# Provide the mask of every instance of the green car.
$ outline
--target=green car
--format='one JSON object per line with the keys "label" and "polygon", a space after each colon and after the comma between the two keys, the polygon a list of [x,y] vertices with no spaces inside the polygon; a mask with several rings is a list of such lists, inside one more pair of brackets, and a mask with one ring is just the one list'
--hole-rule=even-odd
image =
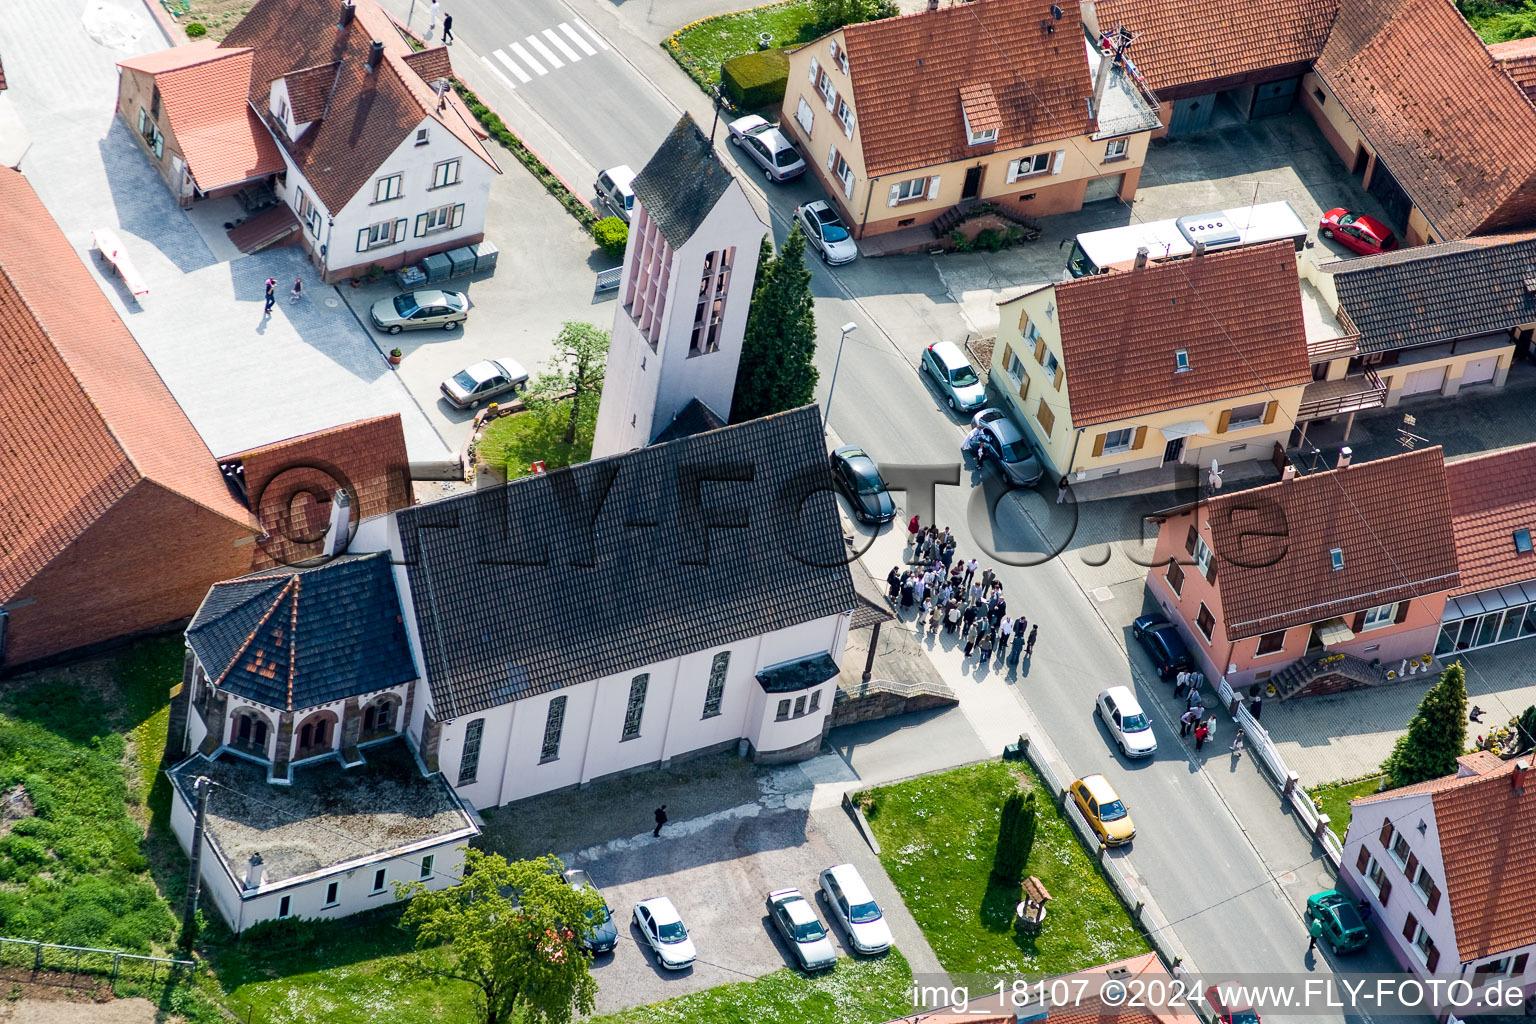
{"label": "green car", "polygon": [[1329,942],[1335,953],[1347,953],[1361,950],[1369,943],[1370,933],[1353,900],[1336,889],[1331,889],[1308,896],[1306,907],[1306,916],[1309,922],[1315,918],[1322,924],[1322,936]]}

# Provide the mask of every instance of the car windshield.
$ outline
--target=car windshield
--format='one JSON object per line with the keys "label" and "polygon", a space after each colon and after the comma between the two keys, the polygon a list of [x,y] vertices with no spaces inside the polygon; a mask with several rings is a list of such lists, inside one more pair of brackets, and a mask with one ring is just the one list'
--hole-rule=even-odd
{"label": "car windshield", "polygon": [[877,494],[886,489],[885,483],[871,464],[850,463],[850,467],[854,476],[857,492],[866,495]]}
{"label": "car windshield", "polygon": [[978,377],[974,369],[967,364],[959,368],[950,370],[950,382],[957,387],[969,387],[978,383]]}
{"label": "car windshield", "polygon": [[453,382],[465,391],[473,391],[479,382],[465,370],[460,372],[453,377]]}
{"label": "car windshield", "polygon": [[1099,817],[1101,821],[1114,821],[1126,817],[1128,813],[1122,801],[1117,799],[1101,805]]}
{"label": "car windshield", "polygon": [[794,926],[795,939],[800,942],[808,942],[819,941],[825,937],[825,932],[820,922],[813,920],[800,923]]}
{"label": "car windshield", "polygon": [[1358,218],[1358,214],[1351,212],[1347,212],[1339,218],[1338,222],[1341,226],[1353,224]]}
{"label": "car windshield", "polygon": [[393,305],[396,313],[402,316],[408,316],[418,307],[410,294],[397,294],[393,300]]}
{"label": "car windshield", "polygon": [[1021,440],[1000,446],[1000,456],[1003,462],[1010,463],[1022,462],[1031,456],[1027,443]]}
{"label": "car windshield", "polygon": [[659,925],[658,933],[660,941],[670,944],[677,943],[687,940],[687,933],[682,921]]}
{"label": "car windshield", "polygon": [[1148,720],[1145,715],[1141,713],[1128,715],[1123,718],[1121,726],[1123,732],[1130,733],[1138,732],[1147,730],[1149,726]]}
{"label": "car windshield", "polygon": [[797,151],[786,148],[778,151],[775,155],[775,161],[777,166],[783,167],[791,165],[799,161],[800,157]]}
{"label": "car windshield", "polygon": [[589,922],[595,926],[600,926],[609,920],[609,911],[605,904],[601,909],[587,912],[586,916]]}
{"label": "car windshield", "polygon": [[1346,933],[1358,930],[1364,927],[1363,923],[1355,906],[1347,901],[1341,901],[1328,908],[1335,918],[1341,933]]}
{"label": "car windshield", "polygon": [[871,902],[855,905],[850,909],[849,917],[852,923],[859,924],[869,923],[880,919],[882,915],[880,910],[875,902]]}

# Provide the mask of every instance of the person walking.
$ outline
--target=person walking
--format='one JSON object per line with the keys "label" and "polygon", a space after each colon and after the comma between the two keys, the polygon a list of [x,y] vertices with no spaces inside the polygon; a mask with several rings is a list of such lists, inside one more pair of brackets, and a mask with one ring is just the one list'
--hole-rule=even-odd
{"label": "person walking", "polygon": [[1322,925],[1319,917],[1313,916],[1308,928],[1309,934],[1309,944],[1306,951],[1309,955],[1316,949],[1318,940],[1322,935]]}
{"label": "person walking", "polygon": [[445,44],[453,42],[452,31],[453,19],[452,15],[445,13],[443,19],[443,31],[442,40]]}
{"label": "person walking", "polygon": [[1068,480],[1064,474],[1059,481],[1056,499],[1056,504],[1060,505],[1065,503],[1069,487]]}
{"label": "person walking", "polygon": [[274,278],[269,277],[265,283],[265,297],[264,318],[270,316],[275,302],[275,288],[276,282]]}
{"label": "person walking", "polygon": [[1201,750],[1205,741],[1209,738],[1210,730],[1206,722],[1202,720],[1195,728],[1196,750]]}
{"label": "person walking", "polygon": [[1262,691],[1255,695],[1249,705],[1249,711],[1256,723],[1260,718],[1262,707],[1263,696]]}
{"label": "person walking", "polygon": [[946,615],[945,632],[952,634],[956,633],[961,618],[961,611],[958,601],[953,598],[946,602]]}
{"label": "person walking", "polygon": [[1229,749],[1234,755],[1240,755],[1244,746],[1245,733],[1243,727],[1237,727],[1234,740]]}
{"label": "person walking", "polygon": [[956,543],[952,538],[946,541],[941,553],[940,559],[947,573],[951,569],[956,550]]}
{"label": "person walking", "polygon": [[930,634],[937,634],[944,617],[945,602],[939,601],[931,602],[931,609],[929,615],[929,630]]}
{"label": "person walking", "polygon": [[1000,660],[1006,655],[1007,649],[1013,630],[1013,620],[1005,615],[998,622],[998,652]]}
{"label": "person walking", "polygon": [[1197,710],[1203,707],[1203,700],[1198,689],[1191,685],[1186,700],[1186,705],[1189,710]]}
{"label": "person walking", "polygon": [[1025,642],[1027,621],[1022,615],[1015,624],[1012,648],[1009,658],[1009,665],[1016,665],[1020,658]]}
{"label": "person walking", "polygon": [[429,10],[430,16],[429,32],[435,31],[441,11],[441,6],[438,0],[432,0]]}
{"label": "person walking", "polygon": [[965,570],[962,582],[962,586],[969,587],[978,568],[978,560],[974,557],[965,562]]}
{"label": "person walking", "polygon": [[290,292],[290,303],[298,303],[302,297],[303,290],[302,279],[297,276]]}
{"label": "person walking", "polygon": [[909,536],[909,540],[915,547],[918,541],[917,540],[920,529],[920,523],[919,516],[914,514],[909,521],[908,526]]}
{"label": "person walking", "polygon": [[980,622],[973,621],[967,627],[964,635],[966,640],[966,644],[964,650],[963,658],[969,658],[972,653],[979,638]]}
{"label": "person walking", "polygon": [[661,829],[668,821],[668,816],[666,812],[666,805],[663,804],[654,811],[655,827],[653,831],[653,837],[659,837]]}
{"label": "person walking", "polygon": [[996,632],[989,628],[986,632],[980,639],[979,644],[980,650],[979,661],[984,664],[990,661],[996,640]]}
{"label": "person walking", "polygon": [[989,594],[992,590],[994,581],[996,580],[996,573],[990,566],[983,571],[981,578],[982,591]]}
{"label": "person walking", "polygon": [[1194,726],[1197,717],[1195,711],[1188,709],[1179,717],[1181,728],[1180,737],[1183,738],[1187,736],[1190,730]]}
{"label": "person walking", "polygon": [[1031,659],[1036,642],[1038,633],[1038,624],[1031,627],[1025,650],[1025,657]]}

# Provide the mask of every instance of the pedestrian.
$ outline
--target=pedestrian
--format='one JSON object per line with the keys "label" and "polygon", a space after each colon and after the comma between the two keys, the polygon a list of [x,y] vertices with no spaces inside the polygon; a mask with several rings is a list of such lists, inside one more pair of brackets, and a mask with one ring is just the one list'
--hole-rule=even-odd
{"label": "pedestrian", "polygon": [[270,316],[275,302],[275,287],[276,283],[275,278],[268,278],[265,283],[265,298],[264,317]]}
{"label": "pedestrian", "polygon": [[940,538],[940,544],[941,548],[951,546],[953,539],[951,530],[947,525],[944,529]]}
{"label": "pedestrian", "polygon": [[1192,709],[1200,709],[1203,705],[1203,700],[1198,689],[1191,684],[1186,701],[1187,708]]}
{"label": "pedestrian", "polygon": [[996,640],[996,636],[995,632],[989,628],[985,634],[981,637],[979,642],[980,650],[979,660],[984,663],[990,660]]}
{"label": "pedestrian", "polygon": [[1025,657],[1031,659],[1036,642],[1038,633],[1038,624],[1031,627],[1025,650]]}
{"label": "pedestrian", "polygon": [[913,597],[914,603],[921,605],[925,598],[928,583],[926,575],[920,574],[914,576],[913,583]]}
{"label": "pedestrian", "polygon": [[1201,750],[1206,739],[1209,738],[1210,730],[1206,722],[1202,720],[1195,728],[1196,750]]}
{"label": "pedestrian", "polygon": [[894,600],[898,597],[901,583],[899,566],[893,566],[886,579],[889,597]]}
{"label": "pedestrian", "polygon": [[982,434],[981,428],[973,426],[970,432],[968,433],[962,446],[962,450],[966,452],[975,453],[979,451]]}
{"label": "pedestrian", "polygon": [[452,31],[453,19],[452,15],[444,13],[443,22],[443,31],[442,40],[445,44],[452,42]]}
{"label": "pedestrian", "polygon": [[1190,729],[1194,724],[1196,720],[1196,714],[1193,710],[1187,709],[1180,717],[1181,732],[1180,733],[1181,738],[1186,737]]}
{"label": "pedestrian", "polygon": [[964,586],[969,587],[978,568],[978,559],[972,558],[965,563],[965,570],[962,582]]}
{"label": "pedestrian", "polygon": [[663,804],[654,811],[655,827],[653,833],[653,837],[659,837],[661,829],[668,821],[668,816],[666,812],[666,805]]}
{"label": "pedestrian", "polygon": [[1306,951],[1309,955],[1316,949],[1318,940],[1322,934],[1322,927],[1320,917],[1313,916],[1308,928],[1309,934],[1309,944]]}
{"label": "pedestrian", "polygon": [[909,521],[908,527],[909,535],[909,541],[916,546],[918,536],[920,529],[920,523],[919,516],[914,514]]}
{"label": "pedestrian", "polygon": [[931,607],[929,615],[929,633],[937,633],[944,616],[945,602],[931,602]]}
{"label": "pedestrian", "polygon": [[1006,614],[1007,606],[1006,598],[1002,592],[1001,587],[997,587],[997,598],[993,610],[995,614],[1001,616]]}
{"label": "pedestrian", "polygon": [[977,614],[977,606],[973,603],[967,603],[963,610],[963,621],[962,630],[969,630]]}
{"label": "pedestrian", "polygon": [[1059,481],[1056,499],[1056,504],[1060,505],[1065,503],[1069,485],[1065,474]]}
{"label": "pedestrian", "polygon": [[901,587],[900,596],[900,601],[901,607],[906,608],[913,606],[914,602],[914,583],[911,577],[904,575]]}
{"label": "pedestrian", "polygon": [[429,32],[435,30],[437,25],[441,10],[441,6],[438,0],[432,0],[430,7],[430,19]]}
{"label": "pedestrian", "polygon": [[1240,755],[1244,746],[1245,731],[1242,727],[1237,727],[1233,743],[1229,749],[1235,755]]}
{"label": "pedestrian", "polygon": [[984,592],[990,593],[993,584],[996,578],[996,573],[990,566],[982,572],[982,588]]}
{"label": "pedestrian", "polygon": [[1253,719],[1257,722],[1260,718],[1262,707],[1262,701],[1263,697],[1262,692],[1255,695],[1249,706],[1249,711]]}
{"label": "pedestrian", "polygon": [[1000,620],[998,626],[999,642],[1000,654],[1004,653],[1013,631],[1013,620],[1005,615]]}
{"label": "pedestrian", "polygon": [[951,538],[945,544],[941,553],[940,559],[946,571],[950,571],[956,550],[956,542]]}
{"label": "pedestrian", "polygon": [[979,632],[980,626],[980,622],[971,622],[967,627],[964,635],[966,640],[966,644],[964,650],[963,658],[969,658],[980,636]]}
{"label": "pedestrian", "polygon": [[1012,648],[1009,658],[1009,665],[1017,665],[1026,640],[1025,621],[1022,617],[1015,625]]}
{"label": "pedestrian", "polygon": [[1183,697],[1188,687],[1189,672],[1181,670],[1177,674],[1175,678],[1175,686],[1172,694],[1177,698]]}
{"label": "pedestrian", "polygon": [[955,633],[961,619],[961,611],[958,600],[952,599],[946,603],[946,632],[951,634]]}
{"label": "pedestrian", "polygon": [[302,297],[303,287],[301,278],[296,277],[293,287],[290,293],[290,303],[297,303]]}

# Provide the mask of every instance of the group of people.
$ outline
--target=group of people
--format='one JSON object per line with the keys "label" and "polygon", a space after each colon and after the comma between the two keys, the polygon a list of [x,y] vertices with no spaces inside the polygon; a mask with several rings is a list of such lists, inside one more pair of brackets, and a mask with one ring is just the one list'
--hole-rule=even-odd
{"label": "group of people", "polygon": [[[265,282],[265,295],[264,318],[270,316],[276,300],[275,295],[276,279],[269,277]],[[294,284],[290,292],[290,303],[296,303],[301,299],[303,291],[302,278],[296,277]]]}
{"label": "group of people", "polygon": [[958,634],[965,640],[964,657],[969,659],[975,651],[984,663],[995,657],[999,663],[1016,664],[1021,657],[1031,658],[1038,635],[1038,625],[1030,626],[1025,616],[1009,617],[1003,586],[992,568],[981,569],[977,559],[957,560],[955,539],[949,528],[923,527],[915,514],[907,524],[913,552],[910,567],[893,566],[887,577],[888,594],[904,615],[906,609],[916,609],[916,626],[934,636],[941,628],[946,634]]}
{"label": "group of people", "polygon": [[[1186,710],[1180,717],[1180,737],[1184,738],[1193,733],[1196,751],[1202,750],[1205,743],[1213,738],[1216,724],[1214,716],[1206,714],[1199,686],[1205,678],[1198,672],[1180,672],[1176,680],[1175,697],[1187,691]],[[1238,727],[1229,750],[1235,754],[1240,754],[1244,747],[1246,733],[1242,727]]]}

